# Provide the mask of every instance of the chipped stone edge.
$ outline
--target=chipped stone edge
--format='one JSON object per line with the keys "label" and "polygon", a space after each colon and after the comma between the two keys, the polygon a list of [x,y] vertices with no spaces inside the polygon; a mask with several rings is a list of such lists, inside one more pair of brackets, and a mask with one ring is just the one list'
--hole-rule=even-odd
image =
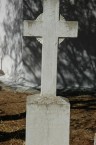
{"label": "chipped stone edge", "polygon": [[37,95],[31,95],[27,97],[27,104],[29,105],[33,104],[44,105],[48,105],[53,104],[62,105],[69,104],[70,106],[69,100],[66,98],[60,96],[56,96],[52,97],[53,96],[50,97],[42,96],[39,94],[35,94]]}

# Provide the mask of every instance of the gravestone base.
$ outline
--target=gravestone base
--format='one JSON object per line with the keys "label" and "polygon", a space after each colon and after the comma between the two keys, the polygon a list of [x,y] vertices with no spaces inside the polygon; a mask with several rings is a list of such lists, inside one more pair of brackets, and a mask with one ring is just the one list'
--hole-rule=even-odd
{"label": "gravestone base", "polygon": [[70,124],[70,105],[68,100],[64,98],[58,97],[43,97],[38,94],[39,95],[28,96],[27,99],[27,103],[26,126],[26,145],[69,145]]}

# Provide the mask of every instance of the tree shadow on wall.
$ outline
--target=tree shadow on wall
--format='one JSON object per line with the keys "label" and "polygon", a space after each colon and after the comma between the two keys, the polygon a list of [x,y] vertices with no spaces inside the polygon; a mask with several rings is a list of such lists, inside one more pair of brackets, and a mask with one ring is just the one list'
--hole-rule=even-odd
{"label": "tree shadow on wall", "polygon": [[24,20],[33,20],[37,18],[43,11],[42,0],[23,0],[23,14]]}
{"label": "tree shadow on wall", "polygon": [[[41,61],[42,45],[35,39],[37,38],[29,37],[23,37],[23,39],[25,46],[23,48],[23,63],[25,70],[25,75],[26,75],[24,79],[26,80],[24,81],[31,82],[32,84],[36,84],[36,86],[40,86],[41,82],[41,72],[40,74],[41,70]],[[27,76],[28,73],[28,78]]]}
{"label": "tree shadow on wall", "polygon": [[[88,88],[96,88],[96,50],[95,47],[96,47],[95,37],[96,38],[96,3],[95,0],[76,0],[74,1],[74,4],[69,0],[60,0],[60,13],[67,20],[78,21],[79,24],[78,38],[71,39],[67,38],[59,45],[59,52],[58,52],[58,83],[57,83],[59,88],[67,89],[80,88],[88,89]],[[39,14],[43,12],[42,3],[41,1],[35,1],[36,0],[30,1],[30,0],[25,0],[23,1],[23,17],[24,17],[24,19],[36,19]],[[37,82],[37,84],[40,84],[38,82],[40,79],[37,79],[37,77],[34,74],[36,74],[36,72],[39,65],[41,64],[39,63],[41,61],[41,52],[39,53],[40,50],[38,46],[38,44],[36,40],[35,41],[29,38],[30,48],[31,48],[32,55],[34,55],[32,59],[33,59],[34,64],[36,67],[35,67],[35,70],[33,66],[32,70],[30,71],[35,72],[33,74],[35,82]],[[26,37],[24,38],[25,45],[27,48],[29,44],[25,41]],[[26,63],[24,65],[29,67]],[[33,48],[32,46],[36,46]],[[27,55],[27,52],[26,52],[26,55]],[[36,48],[35,50],[34,48]],[[37,55],[39,56],[37,57]]]}
{"label": "tree shadow on wall", "polygon": [[22,15],[23,17],[22,8],[22,1],[16,0],[17,1],[11,0],[7,0],[5,3],[5,9],[6,7],[5,13],[5,17],[3,21],[3,27],[5,32],[4,43],[3,41],[1,48],[2,46],[2,61],[3,61],[5,57],[9,58],[12,63],[13,63],[11,67],[12,67],[11,70],[11,76],[12,74],[16,75],[16,72],[17,74],[18,75],[19,75],[19,71],[18,69],[18,74],[17,71],[17,70],[19,67],[21,63],[22,59],[21,55],[22,51]]}
{"label": "tree shadow on wall", "polygon": [[73,5],[70,1],[66,0],[65,1],[61,0],[60,11],[60,12],[64,17],[67,20],[77,20],[79,24],[79,28],[78,37],[75,39],[65,39],[65,41],[59,46],[58,65],[58,83],[62,83],[62,87],[63,85],[65,89],[69,87],[73,88],[75,87],[80,88],[84,87],[85,88],[96,88],[96,81],[95,83],[96,77],[96,48],[95,50],[96,44],[96,40],[95,42],[96,34],[96,17],[95,13],[96,7],[96,2],[91,0],[91,1],[82,0],[74,1],[74,3]]}

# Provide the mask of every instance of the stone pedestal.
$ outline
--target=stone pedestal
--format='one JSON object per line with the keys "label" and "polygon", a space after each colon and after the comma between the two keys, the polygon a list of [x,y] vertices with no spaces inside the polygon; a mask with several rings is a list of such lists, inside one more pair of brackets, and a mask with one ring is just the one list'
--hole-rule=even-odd
{"label": "stone pedestal", "polygon": [[39,96],[41,95],[34,95],[32,96],[28,96],[27,101],[26,127],[26,145],[69,145],[70,125],[70,105],[67,99],[59,97],[48,97],[50,98]]}

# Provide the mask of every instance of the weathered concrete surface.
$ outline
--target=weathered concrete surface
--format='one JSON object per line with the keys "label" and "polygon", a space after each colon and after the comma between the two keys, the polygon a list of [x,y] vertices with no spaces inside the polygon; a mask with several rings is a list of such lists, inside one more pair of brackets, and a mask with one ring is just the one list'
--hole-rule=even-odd
{"label": "weathered concrete surface", "polygon": [[26,125],[26,145],[69,145],[69,137],[70,133],[69,129],[70,123],[70,106],[69,102],[65,98],[57,97],[42,97],[38,94],[39,95],[28,96],[27,101],[27,108]]}

